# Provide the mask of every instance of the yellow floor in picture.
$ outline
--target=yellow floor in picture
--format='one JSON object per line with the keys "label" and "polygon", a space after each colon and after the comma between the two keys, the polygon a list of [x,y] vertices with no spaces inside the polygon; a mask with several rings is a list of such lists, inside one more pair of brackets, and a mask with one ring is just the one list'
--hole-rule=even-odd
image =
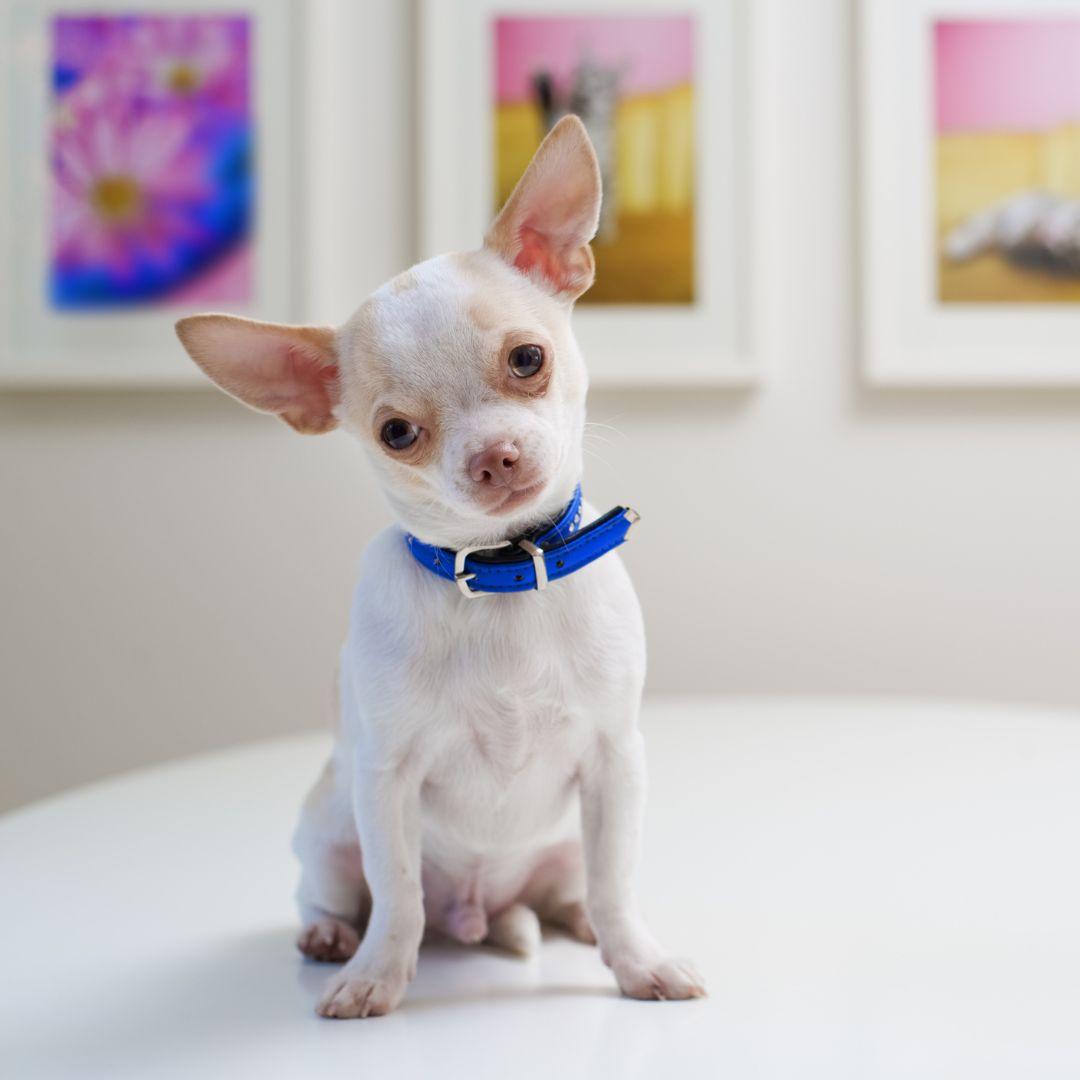
{"label": "yellow floor in picture", "polygon": [[942,257],[938,265],[939,283],[938,294],[939,300],[946,303],[1080,303],[1080,278],[1068,277],[1016,266],[1010,263],[998,253],[990,253],[961,264],[953,263]]}
{"label": "yellow floor in picture", "polygon": [[598,237],[592,245],[596,261],[596,282],[582,298],[582,303],[693,303],[694,297],[693,214],[622,215],[618,224],[618,241],[607,245]]}

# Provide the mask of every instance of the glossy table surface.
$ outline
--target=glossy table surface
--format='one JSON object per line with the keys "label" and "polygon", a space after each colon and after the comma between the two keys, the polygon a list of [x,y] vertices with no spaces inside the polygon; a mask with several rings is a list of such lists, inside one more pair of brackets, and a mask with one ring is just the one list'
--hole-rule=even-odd
{"label": "glossy table surface", "polygon": [[621,999],[593,949],[551,936],[536,959],[523,962],[484,948],[424,947],[416,980],[398,1013],[371,1021],[321,1021],[312,1010],[328,968],[302,962],[292,947],[295,866],[287,844],[298,804],[329,743],[315,735],[263,743],[120,777],[33,806],[0,819],[0,1074],[14,1078],[65,1077],[536,1077],[921,1078],[1066,1078],[1080,1077],[1080,715],[1061,711],[960,705],[784,700],[651,702],[643,718],[653,774],[640,893],[655,934],[703,968],[711,996],[691,1003],[642,1003]]}

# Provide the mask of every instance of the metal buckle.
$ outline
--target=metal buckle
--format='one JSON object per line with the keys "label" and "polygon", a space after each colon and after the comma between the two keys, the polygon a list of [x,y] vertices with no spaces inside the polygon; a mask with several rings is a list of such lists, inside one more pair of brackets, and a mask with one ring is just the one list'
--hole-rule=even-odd
{"label": "metal buckle", "polygon": [[505,540],[496,543],[466,547],[458,550],[455,555],[454,570],[454,579],[460,591],[470,600],[488,594],[470,589],[467,583],[477,575],[465,571],[465,558],[474,552],[500,549],[511,545],[511,541]]}
{"label": "metal buckle", "polygon": [[530,541],[524,539],[519,541],[517,546],[528,553],[531,557],[534,565],[537,592],[544,589],[548,586],[548,578],[543,550]]}
{"label": "metal buckle", "polygon": [[624,517],[631,527],[640,521],[641,516],[637,511],[632,508],[627,508],[624,513]]}

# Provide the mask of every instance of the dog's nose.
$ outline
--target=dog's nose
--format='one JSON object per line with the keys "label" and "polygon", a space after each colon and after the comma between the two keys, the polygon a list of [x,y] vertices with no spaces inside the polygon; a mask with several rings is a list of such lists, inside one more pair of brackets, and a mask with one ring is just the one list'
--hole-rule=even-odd
{"label": "dog's nose", "polygon": [[516,465],[520,456],[517,446],[512,442],[504,440],[489,445],[472,456],[468,464],[468,472],[474,482],[499,487],[507,486],[513,481]]}

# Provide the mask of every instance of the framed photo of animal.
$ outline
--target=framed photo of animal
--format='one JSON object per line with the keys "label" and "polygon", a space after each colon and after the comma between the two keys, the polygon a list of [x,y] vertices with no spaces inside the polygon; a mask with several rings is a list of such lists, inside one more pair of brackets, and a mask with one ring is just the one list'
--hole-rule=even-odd
{"label": "framed photo of animal", "polygon": [[288,0],[243,0],[223,6],[211,0],[136,0],[11,0],[0,12],[0,233],[0,383],[6,386],[191,385],[196,379],[170,330],[177,318],[203,307],[247,315],[288,312],[294,301],[293,189],[289,121],[293,106],[293,8]]}
{"label": "framed photo of animal", "polygon": [[1080,384],[1080,83],[1080,1],[1046,0],[1035,8],[1018,0],[863,0],[860,11],[863,287],[862,303],[865,374],[871,383],[882,385],[1052,386]]}
{"label": "framed photo of animal", "polygon": [[597,281],[579,301],[573,322],[597,383],[642,386],[752,384],[760,372],[762,311],[765,295],[767,183],[756,122],[761,103],[753,52],[762,46],[757,6],[732,0],[691,0],[670,11],[646,0],[529,3],[525,0],[433,0],[421,4],[420,48],[421,112],[420,238],[423,257],[479,243],[486,222],[506,203],[515,181],[546,132],[566,113],[580,116],[598,153],[604,190],[603,210],[592,246]]}

